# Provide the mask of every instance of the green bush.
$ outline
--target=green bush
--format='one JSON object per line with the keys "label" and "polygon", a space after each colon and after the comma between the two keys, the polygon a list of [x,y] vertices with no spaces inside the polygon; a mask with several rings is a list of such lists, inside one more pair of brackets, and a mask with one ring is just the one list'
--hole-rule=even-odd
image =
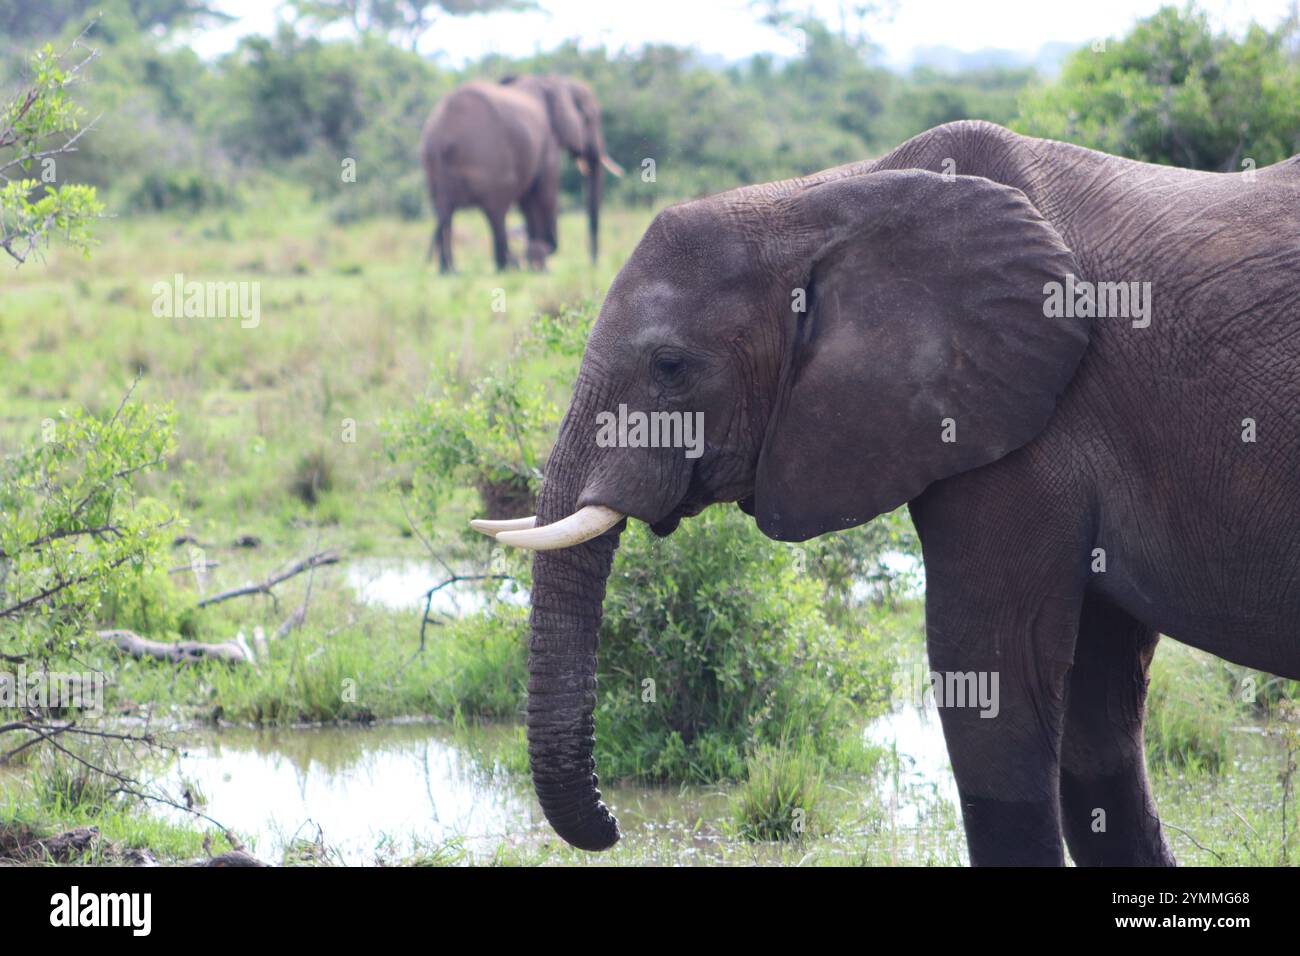
{"label": "green bush", "polygon": [[1059,139],[1144,161],[1225,172],[1241,172],[1247,159],[1260,168],[1300,151],[1300,60],[1294,47],[1298,26],[1294,14],[1274,32],[1253,24],[1241,39],[1212,29],[1207,13],[1192,6],[1182,10],[1169,6],[1142,20],[1124,38],[1107,40],[1102,51],[1083,47],[1068,60],[1058,81],[1026,95],[1016,128],[1026,133]]}
{"label": "green bush", "polygon": [[196,626],[193,599],[186,596],[178,589],[164,562],[126,566],[114,575],[111,588],[105,593],[98,617],[104,627],[128,629],[155,639],[166,640],[178,635],[191,633]]}
{"label": "green bush", "polygon": [[522,716],[527,683],[528,610],[500,603],[491,614],[474,615],[441,628],[430,639],[428,667],[432,675],[429,691],[431,711],[442,715],[493,720],[514,720]]}
{"label": "green bush", "polygon": [[390,460],[402,470],[397,483],[407,482],[414,520],[424,528],[433,523],[441,506],[470,489],[477,491],[487,517],[513,517],[532,512],[532,500],[540,486],[543,466],[562,417],[561,399],[574,377],[596,309],[591,303],[534,318],[533,326],[507,359],[474,380],[459,373],[454,359],[434,368],[427,392],[408,413],[395,417],[386,427],[385,447]]}
{"label": "green bush", "polygon": [[811,752],[842,757],[841,739],[888,694],[888,661],[870,632],[832,626],[823,609],[823,589],[817,578],[797,570],[789,548],[765,538],[737,508],[719,505],[684,523],[672,536],[660,540],[635,523],[625,532],[608,587],[601,643],[597,721],[597,761],[604,775],[652,780],[710,781],[745,777],[745,755],[763,744],[798,738]]}
{"label": "green bush", "polygon": [[823,793],[823,763],[817,756],[784,740],[778,747],[763,746],[746,760],[746,779],[732,799],[732,818],[737,831],[743,839],[753,841],[790,841],[818,835],[828,829],[819,810]]}
{"label": "green bush", "polygon": [[0,652],[45,661],[67,660],[86,631],[97,625],[103,607],[139,605],[152,599],[132,594],[144,581],[158,595],[164,586],[153,570],[162,564],[168,529],[177,523],[177,515],[162,501],[141,494],[137,482],[143,472],[161,469],[172,450],[173,413],[169,410],[156,410],[129,400],[129,395],[114,412],[96,415],[80,408],[40,422],[41,442],[0,462]]}

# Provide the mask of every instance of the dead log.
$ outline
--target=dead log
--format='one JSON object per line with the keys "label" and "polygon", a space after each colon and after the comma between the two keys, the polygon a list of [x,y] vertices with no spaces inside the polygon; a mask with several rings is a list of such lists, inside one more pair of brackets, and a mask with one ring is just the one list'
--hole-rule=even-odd
{"label": "dead log", "polygon": [[169,575],[175,575],[190,572],[200,572],[221,567],[221,562],[217,561],[205,561],[180,565],[169,569]]}
{"label": "dead log", "polygon": [[[252,646],[246,639],[242,631],[232,640],[218,643],[190,642],[167,642],[152,640],[126,629],[102,630],[97,632],[99,637],[112,642],[118,649],[138,660],[149,658],[177,664],[187,664],[202,660],[218,660],[234,664],[256,664],[269,658],[269,641],[264,629],[260,625],[254,627]],[[279,639],[290,633],[305,621],[308,605],[304,602],[275,631],[270,639]]]}
{"label": "dead log", "polygon": [[3,854],[10,860],[25,862],[51,861],[61,863],[67,863],[79,859],[82,855],[95,846],[99,839],[99,829],[94,826],[83,826],[54,836],[32,840],[19,845]]}
{"label": "dead log", "polygon": [[179,664],[193,663],[202,660],[219,660],[227,663],[244,664],[255,664],[255,657],[242,635],[232,640],[220,643],[186,642],[164,642],[147,639],[130,630],[116,629],[98,631],[98,636],[113,643],[118,649],[138,660],[148,658]]}
{"label": "dead log", "polygon": [[310,556],[297,562],[286,569],[270,576],[263,581],[251,583],[212,595],[199,601],[196,606],[200,608],[235,598],[255,594],[271,595],[273,587],[292,577],[320,566],[338,563],[341,559],[337,552],[325,551]]}

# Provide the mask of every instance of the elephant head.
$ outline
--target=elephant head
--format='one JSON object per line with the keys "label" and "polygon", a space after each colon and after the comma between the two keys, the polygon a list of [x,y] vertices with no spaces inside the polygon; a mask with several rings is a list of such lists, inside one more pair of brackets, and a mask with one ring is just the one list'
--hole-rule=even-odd
{"label": "elephant head", "polygon": [[[1045,317],[1044,286],[1077,271],[1072,253],[1023,193],[985,178],[864,168],[839,170],[823,178],[750,187],[668,208],[656,217],[609,291],[588,343],[567,415],[550,458],[536,518],[475,525],[507,544],[535,548],[527,729],[533,777],[542,808],[558,834],[577,847],[599,851],[618,840],[617,823],[600,798],[592,755],[597,640],[605,582],[624,521],[635,517],[662,535],[713,502],[738,501],[768,536],[798,541],[865,522],[910,500],[935,481],[992,462],[1031,440],[1045,427],[1088,342],[1087,320]],[[649,413],[703,413],[703,440],[697,456],[677,447],[622,447],[601,438],[600,428],[619,407]]]}
{"label": "elephant head", "polygon": [[606,150],[599,102],[590,88],[583,82],[562,76],[547,75],[517,78],[513,77],[503,80],[542,98],[545,103],[552,131],[559,145],[573,156],[587,181],[587,204],[591,261],[597,259],[599,211],[603,192],[603,174],[607,170],[617,176],[623,176],[623,169],[607,155]]}

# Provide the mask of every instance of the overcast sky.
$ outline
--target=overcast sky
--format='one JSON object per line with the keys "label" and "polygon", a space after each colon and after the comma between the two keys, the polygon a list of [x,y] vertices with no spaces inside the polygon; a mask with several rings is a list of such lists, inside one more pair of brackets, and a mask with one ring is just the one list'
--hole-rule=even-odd
{"label": "overcast sky", "polygon": [[[442,19],[421,42],[422,53],[441,53],[444,61],[455,66],[493,51],[515,56],[548,49],[575,37],[584,45],[636,48],[647,42],[672,43],[734,60],[765,51],[788,57],[798,52],[794,39],[761,25],[747,0],[539,0],[544,12]],[[916,47],[943,45],[967,52],[993,47],[1031,53],[1052,40],[1079,43],[1101,36],[1120,36],[1137,18],[1151,14],[1167,0],[901,0],[888,20],[876,23],[869,32],[890,64],[906,65]],[[269,33],[274,29],[278,5],[272,0],[216,0],[215,6],[240,18],[236,23],[195,37],[191,45],[205,56],[231,50],[240,35],[251,32]],[[1290,0],[1201,0],[1215,22],[1236,31],[1254,19],[1272,28],[1285,16]],[[843,0],[805,0],[790,6],[815,9],[825,19],[837,24]]]}

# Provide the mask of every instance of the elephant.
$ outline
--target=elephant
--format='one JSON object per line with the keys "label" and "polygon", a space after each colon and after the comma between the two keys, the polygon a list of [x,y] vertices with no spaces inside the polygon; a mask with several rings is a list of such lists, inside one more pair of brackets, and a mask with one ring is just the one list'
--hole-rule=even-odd
{"label": "elephant", "polygon": [[[535,517],[474,524],[504,544],[534,549],[526,723],[532,775],[539,802],[555,831],[575,847],[601,851],[620,838],[616,820],[601,799],[593,759],[596,652],[605,583],[626,520],[636,517],[661,536],[713,503],[736,502],[771,539],[796,542],[857,525],[907,504],[921,543],[930,679],[996,675],[997,713],[942,700],[940,712],[973,865],[1064,865],[1066,848],[1077,865],[1174,865],[1146,776],[1143,729],[1149,668],[1160,634],[1251,668],[1300,679],[1300,155],[1248,173],[1213,173],[1150,165],[972,120],[936,126],[880,157],[781,182],[744,187],[660,210],[610,286],[589,339],[546,471]],[[596,440],[597,415],[622,405],[652,413],[703,412],[703,453]]]}
{"label": "elephant", "polygon": [[437,104],[424,126],[419,151],[437,222],[425,260],[431,260],[436,247],[442,273],[453,271],[451,224],[455,210],[476,205],[484,210],[492,230],[495,262],[498,271],[517,265],[510,252],[505,225],[508,210],[517,202],[526,220],[529,265],[542,268],[546,257],[558,249],[557,208],[562,150],[570,151],[586,179],[590,253],[593,264],[598,256],[598,225],[604,170],[621,177],[623,169],[606,154],[600,106],[590,87],[578,80],[556,76],[505,77],[498,83],[470,82],[457,87]]}

